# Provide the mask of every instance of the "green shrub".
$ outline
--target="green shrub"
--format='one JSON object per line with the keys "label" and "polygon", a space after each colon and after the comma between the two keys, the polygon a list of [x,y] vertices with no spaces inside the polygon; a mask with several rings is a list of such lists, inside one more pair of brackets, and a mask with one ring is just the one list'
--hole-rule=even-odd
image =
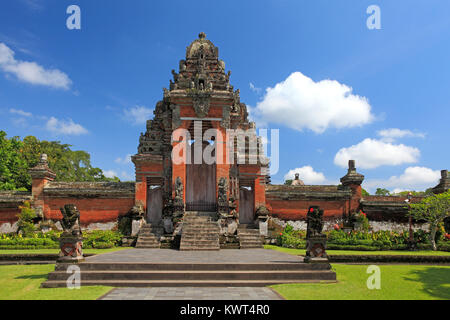
{"label": "green shrub", "polygon": [[119,246],[121,243],[122,235],[119,231],[103,230],[94,230],[88,231],[83,233],[83,248],[110,248],[115,246]]}
{"label": "green shrub", "polygon": [[18,232],[22,234],[26,237],[28,237],[32,235],[36,230],[36,228],[33,220],[38,217],[37,216],[34,209],[31,208],[31,205],[29,201],[25,201],[23,205],[19,207],[21,211],[21,213],[17,215],[18,219]]}

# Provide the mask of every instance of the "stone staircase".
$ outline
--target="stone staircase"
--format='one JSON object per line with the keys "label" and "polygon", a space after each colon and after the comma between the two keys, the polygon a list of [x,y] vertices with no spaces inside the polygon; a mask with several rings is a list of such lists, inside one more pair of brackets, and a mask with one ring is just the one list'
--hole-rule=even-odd
{"label": "stone staircase", "polygon": [[237,232],[241,250],[242,249],[259,248],[263,248],[263,243],[262,238],[260,234],[260,230],[257,228],[248,227],[244,225],[240,225]]}
{"label": "stone staircase", "polygon": [[180,250],[220,250],[219,237],[219,227],[215,219],[216,213],[212,212],[196,212],[192,211],[190,212],[186,212],[183,218],[182,232],[180,244]]}
{"label": "stone staircase", "polygon": [[144,224],[146,225],[142,226],[139,232],[137,241],[136,246],[136,248],[160,248],[160,243],[159,239],[163,233],[163,227],[161,226],[155,226],[151,224]]}
{"label": "stone staircase", "polygon": [[[336,282],[336,273],[331,270],[330,264],[324,263],[309,264],[301,262],[247,263],[157,263],[131,262],[91,262],[87,261],[77,265],[81,268],[81,286],[96,286],[100,285],[116,287],[220,287],[257,287],[285,283]],[[54,272],[50,273],[47,281],[40,286],[46,288],[66,287],[68,278],[73,274],[66,271],[70,264],[57,264]]]}

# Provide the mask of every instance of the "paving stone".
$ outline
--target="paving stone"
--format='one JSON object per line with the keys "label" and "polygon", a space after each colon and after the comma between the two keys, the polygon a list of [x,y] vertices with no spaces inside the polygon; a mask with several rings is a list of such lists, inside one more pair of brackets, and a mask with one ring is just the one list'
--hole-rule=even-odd
{"label": "paving stone", "polygon": [[118,288],[113,291],[102,298],[102,300],[186,300],[280,300],[280,297],[268,288],[260,287],[240,287],[218,288],[193,288],[189,287],[171,288]]}

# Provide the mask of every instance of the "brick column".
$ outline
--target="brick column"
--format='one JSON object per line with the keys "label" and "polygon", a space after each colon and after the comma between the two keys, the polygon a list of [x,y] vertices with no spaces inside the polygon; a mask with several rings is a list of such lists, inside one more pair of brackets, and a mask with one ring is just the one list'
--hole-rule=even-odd
{"label": "brick column", "polygon": [[360,201],[362,197],[362,190],[361,185],[364,179],[364,175],[357,173],[355,165],[355,160],[349,160],[349,166],[347,174],[343,177],[340,180],[343,186],[351,188],[352,194],[351,198],[348,203],[348,210],[347,214],[358,209],[360,205]]}
{"label": "brick column", "polygon": [[44,188],[47,183],[54,180],[56,178],[56,174],[48,167],[47,155],[42,153],[39,163],[34,167],[29,170],[32,180],[32,206],[35,210],[37,215],[45,219],[44,204],[45,206],[44,195]]}

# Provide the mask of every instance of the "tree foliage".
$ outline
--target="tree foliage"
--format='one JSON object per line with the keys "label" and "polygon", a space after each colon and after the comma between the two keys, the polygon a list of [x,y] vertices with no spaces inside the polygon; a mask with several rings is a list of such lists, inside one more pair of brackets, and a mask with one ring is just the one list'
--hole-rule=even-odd
{"label": "tree foliage", "polygon": [[382,196],[388,196],[390,195],[390,191],[384,188],[377,188],[375,194],[375,195]]}
{"label": "tree foliage", "polygon": [[435,239],[437,230],[439,226],[444,220],[446,218],[450,216],[450,190],[447,192],[435,195],[430,196],[423,199],[420,203],[414,204],[410,204],[410,214],[417,220],[422,220],[427,221],[430,225],[430,236],[431,244],[434,250],[436,250],[436,243]]}
{"label": "tree foliage", "polygon": [[36,228],[34,224],[34,219],[38,217],[37,216],[34,209],[31,208],[31,205],[29,201],[26,201],[23,205],[19,207],[21,211],[21,213],[17,215],[18,219],[18,232],[22,234],[26,237],[30,237],[36,230]]}
{"label": "tree foliage", "polygon": [[33,136],[27,136],[22,140],[18,137],[7,138],[5,131],[0,131],[0,190],[4,190],[31,189],[31,178],[27,171],[39,163],[41,153],[47,153],[50,170],[54,171],[56,175],[56,181],[65,181],[69,182],[80,181],[119,181],[118,177],[112,178],[105,177],[102,170],[91,165],[90,156],[86,151],[75,151],[71,150],[71,145],[62,143],[58,141],[51,141],[39,140]]}

